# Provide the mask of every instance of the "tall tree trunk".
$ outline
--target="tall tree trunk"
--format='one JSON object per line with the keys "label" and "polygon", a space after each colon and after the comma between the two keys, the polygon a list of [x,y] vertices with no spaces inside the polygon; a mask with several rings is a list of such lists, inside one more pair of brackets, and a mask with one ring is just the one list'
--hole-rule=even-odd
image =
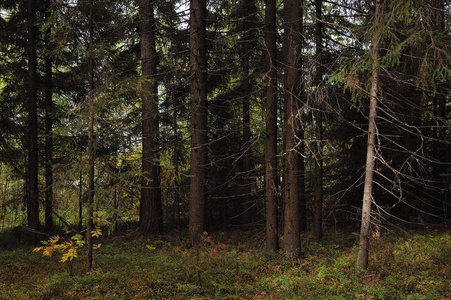
{"label": "tall tree trunk", "polygon": [[375,160],[375,147],[376,125],[377,108],[378,104],[379,74],[379,41],[380,37],[379,28],[379,24],[381,16],[381,0],[375,0],[375,12],[374,16],[375,24],[375,31],[373,35],[371,54],[373,62],[372,65],[372,71],[370,97],[368,128],[367,153],[365,175],[361,225],[359,247],[357,262],[357,268],[362,269],[366,268],[368,263],[370,235],[371,213],[373,175]]}
{"label": "tall tree trunk", "polygon": [[[181,222],[180,213],[180,192],[179,171],[179,150],[178,146],[175,146],[174,151],[174,167],[176,176],[174,184],[175,184],[174,191],[174,208],[173,206],[174,219],[173,217],[175,228],[180,229]],[[175,130],[174,129],[176,135],[177,133],[176,128]]]}
{"label": "tall tree trunk", "polygon": [[28,227],[30,231],[29,237],[32,242],[37,242],[37,232],[40,226],[39,219],[39,201],[38,178],[38,130],[37,107],[37,72],[36,35],[36,28],[35,24],[36,20],[36,15],[35,0],[28,0],[28,73],[29,77],[28,106],[28,175],[27,211],[28,223]]}
{"label": "tall tree trunk", "polygon": [[[114,185],[114,195],[113,210],[114,212],[112,217],[111,218],[110,228],[109,230],[110,232],[116,228],[117,228],[116,222],[117,223],[120,216],[119,212],[120,210],[122,199],[121,195],[122,193],[120,185],[121,181],[122,173],[122,166],[126,164],[125,163],[126,157],[120,158],[121,153],[117,152],[114,163],[115,164],[115,168],[117,168],[117,174],[115,174],[116,180],[115,178]],[[125,145],[123,144],[122,146],[124,150],[125,149]],[[125,155],[125,151],[123,151],[122,155]]]}
{"label": "tall tree trunk", "polygon": [[92,236],[91,232],[93,231],[93,210],[94,192],[95,158],[95,147],[94,124],[95,111],[94,80],[94,50],[93,39],[94,31],[93,8],[93,0],[90,0],[89,5],[90,9],[89,24],[89,54],[90,58],[89,73],[89,87],[90,91],[89,102],[88,137],[88,188],[87,211],[87,231],[86,236],[87,244],[86,271],[91,273],[93,261],[93,249]]}
{"label": "tall tree trunk", "polygon": [[284,108],[284,144],[285,150],[284,157],[284,207],[283,250],[289,257],[298,257],[300,254],[300,223],[299,180],[298,165],[299,157],[299,138],[297,135],[299,127],[298,105],[300,94],[300,70],[299,65],[301,56],[302,12],[300,1],[294,0],[286,0],[284,4],[284,55],[285,59]]}
{"label": "tall tree trunk", "polygon": [[173,133],[175,140],[173,147],[173,160],[175,175],[174,190],[173,221],[176,228],[180,229],[181,224],[180,211],[180,178],[179,174],[180,168],[179,156],[180,150],[180,145],[181,143],[178,136],[177,113],[179,105],[180,105],[174,91],[171,91],[171,96],[174,108],[173,117]]}
{"label": "tall tree trunk", "polygon": [[[52,95],[53,97],[52,74],[52,67],[51,54],[52,48],[50,40],[51,28],[45,31],[45,40],[47,53],[45,57],[45,229],[47,233],[51,233],[53,230],[53,159],[53,134],[52,130],[54,117],[53,104]],[[46,10],[46,19],[50,19],[50,8],[51,2],[50,0],[46,0],[45,4]]]}
{"label": "tall tree trunk", "polygon": [[249,179],[249,173],[251,169],[250,160],[250,141],[251,137],[250,124],[250,96],[251,92],[249,72],[249,66],[251,42],[250,25],[250,9],[253,5],[252,0],[242,0],[243,20],[243,28],[241,64],[242,66],[242,76],[243,76],[241,85],[242,101],[243,124],[242,146],[244,151],[241,162],[241,170],[242,176],[241,185],[242,185],[240,190],[241,194],[242,222],[244,224],[251,224],[251,182]]}
{"label": "tall tree trunk", "polygon": [[[305,174],[305,162],[304,160],[305,146],[303,142],[299,147],[298,167],[299,185],[299,205],[300,231],[304,233],[307,229],[306,203]],[[299,129],[298,134],[299,140],[304,140],[304,130],[301,125]]]}
{"label": "tall tree trunk", "polygon": [[79,190],[78,217],[78,223],[80,230],[82,227],[83,205],[83,159],[82,148],[80,143],[80,161],[79,180]]}
{"label": "tall tree trunk", "polygon": [[266,250],[267,254],[272,256],[277,252],[279,247],[278,238],[278,219],[277,196],[277,95],[276,88],[277,84],[276,77],[276,0],[266,0],[265,15],[265,30],[266,60],[266,83],[265,124],[266,128],[265,151],[265,182],[266,204]]}
{"label": "tall tree trunk", "polygon": [[159,155],[159,143],[158,139],[159,133],[158,87],[156,79],[157,68],[156,35],[154,12],[154,3],[147,0],[140,0],[140,26],[141,48],[142,74],[146,80],[144,90],[142,112],[143,122],[143,133],[142,164],[143,178],[141,190],[140,217],[140,227],[144,234],[154,234],[161,233],[163,225],[163,218],[161,198]]}
{"label": "tall tree trunk", "polygon": [[[450,99],[447,95],[447,88],[449,91],[449,82],[439,82],[438,79],[436,83],[437,91],[434,97],[434,101],[433,113],[434,117],[437,121],[434,127],[433,139],[434,138],[441,142],[435,142],[434,157],[440,162],[434,167],[432,171],[440,183],[441,194],[438,197],[442,203],[436,205],[442,207],[446,215],[451,204],[449,199],[450,173],[449,143],[443,142],[447,140],[447,134],[449,126],[449,123],[447,103]],[[439,0],[435,0],[430,3],[433,9],[429,18],[433,20],[434,26],[432,30],[435,31],[435,35],[443,34],[446,30],[447,11],[445,7],[445,1]]]}
{"label": "tall tree trunk", "polygon": [[205,204],[206,190],[205,179],[207,159],[207,98],[206,89],[207,61],[205,41],[206,39],[206,25],[205,21],[206,9],[206,0],[192,0],[190,3],[190,54],[191,76],[191,88],[190,92],[191,100],[191,158],[190,165],[191,169],[189,221],[189,235],[192,243],[197,242],[205,230]]}
{"label": "tall tree trunk", "polygon": [[316,56],[315,63],[316,67],[315,82],[315,86],[316,90],[315,95],[315,132],[317,147],[315,155],[314,180],[314,203],[313,208],[314,230],[314,237],[316,241],[320,241],[322,238],[322,208],[323,186],[323,150],[322,141],[323,137],[322,118],[322,106],[323,96],[321,92],[322,78],[323,74],[322,59],[322,0],[315,0],[316,8],[316,24],[315,29],[316,41],[315,39],[316,47]]}

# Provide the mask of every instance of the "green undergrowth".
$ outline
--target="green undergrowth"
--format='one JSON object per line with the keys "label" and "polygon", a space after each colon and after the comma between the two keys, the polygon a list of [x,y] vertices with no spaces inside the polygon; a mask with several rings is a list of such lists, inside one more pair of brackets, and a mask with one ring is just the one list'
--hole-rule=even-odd
{"label": "green undergrowth", "polygon": [[314,243],[308,234],[303,237],[303,258],[296,260],[290,260],[281,255],[268,260],[263,250],[263,234],[259,231],[218,233],[211,234],[211,240],[198,247],[189,248],[183,239],[170,236],[162,236],[157,239],[144,238],[135,234],[111,237],[102,241],[102,247],[94,252],[94,270],[89,275],[84,272],[84,251],[80,250],[79,257],[72,262],[72,276],[67,263],[61,263],[57,257],[44,257],[41,253],[33,252],[33,247],[24,245],[0,250],[0,299],[447,299],[451,298],[450,280],[451,268],[451,233],[443,231],[437,232],[388,235],[372,241],[369,268],[365,271],[356,271],[355,264],[357,249],[356,236],[331,231],[321,243]]}

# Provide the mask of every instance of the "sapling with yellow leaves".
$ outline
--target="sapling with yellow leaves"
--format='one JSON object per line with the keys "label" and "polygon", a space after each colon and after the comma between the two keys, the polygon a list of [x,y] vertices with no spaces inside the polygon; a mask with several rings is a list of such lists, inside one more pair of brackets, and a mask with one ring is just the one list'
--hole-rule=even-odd
{"label": "sapling with yellow leaves", "polygon": [[[73,267],[73,260],[78,257],[78,249],[86,245],[86,241],[81,234],[76,234],[69,238],[61,237],[57,235],[51,237],[47,240],[41,241],[42,246],[34,248],[32,252],[37,252],[42,251],[43,256],[52,257],[54,253],[62,254],[58,262],[69,262],[70,270],[70,275],[72,275]],[[91,237],[95,237],[97,238],[102,235],[102,231],[100,227],[95,227],[91,232]],[[97,249],[101,247],[101,244],[94,244],[92,249]]]}

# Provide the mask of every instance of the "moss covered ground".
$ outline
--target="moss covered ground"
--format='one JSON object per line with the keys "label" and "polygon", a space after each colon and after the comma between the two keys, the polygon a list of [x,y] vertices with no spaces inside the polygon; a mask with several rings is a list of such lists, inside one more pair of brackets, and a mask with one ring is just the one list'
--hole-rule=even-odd
{"label": "moss covered ground", "polygon": [[71,262],[59,262],[60,255],[56,253],[51,257],[43,256],[41,252],[33,252],[34,246],[16,244],[0,248],[0,299],[451,299],[451,231],[431,229],[387,234],[372,241],[369,268],[365,271],[356,270],[357,239],[355,235],[334,231],[328,232],[322,243],[315,243],[307,233],[302,238],[303,257],[297,260],[289,260],[282,255],[268,259],[264,251],[264,235],[262,230],[257,230],[211,233],[211,242],[190,249],[184,239],[173,235],[145,238],[133,232],[100,239],[101,247],[94,252],[94,270],[88,274],[84,270],[85,261],[83,248],[79,248],[78,257]]}

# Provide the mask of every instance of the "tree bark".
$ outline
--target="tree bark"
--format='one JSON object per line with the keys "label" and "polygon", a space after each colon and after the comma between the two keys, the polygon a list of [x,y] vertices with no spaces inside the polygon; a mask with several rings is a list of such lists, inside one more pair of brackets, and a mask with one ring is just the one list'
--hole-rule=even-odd
{"label": "tree bark", "polygon": [[316,93],[315,94],[315,132],[317,147],[315,155],[314,176],[314,203],[313,208],[314,230],[314,237],[316,241],[320,241],[322,238],[322,209],[323,187],[323,150],[322,141],[323,137],[322,118],[322,98],[321,87],[323,72],[322,63],[322,0],[315,0],[316,12],[316,22],[315,30],[316,37],[315,41],[316,45],[316,55],[315,63],[316,67],[315,82]]}
{"label": "tree bark", "polygon": [[95,147],[94,124],[95,111],[94,80],[94,49],[93,37],[94,31],[93,8],[93,0],[90,0],[89,5],[90,10],[89,23],[89,54],[90,58],[89,71],[89,88],[90,92],[89,101],[89,107],[88,130],[87,134],[88,136],[88,179],[88,188],[87,211],[86,222],[87,220],[87,231],[86,235],[87,245],[86,272],[91,272],[93,264],[93,245],[92,241],[93,221],[93,208],[94,196],[95,162]]}
{"label": "tree bark", "polygon": [[276,0],[266,0],[265,17],[265,28],[266,66],[267,70],[266,75],[265,125],[266,126],[265,143],[265,182],[266,204],[266,251],[268,255],[272,256],[277,252],[279,247],[278,238],[278,219],[277,196],[277,95],[276,88],[277,84],[276,77]]}
{"label": "tree bark", "polygon": [[191,76],[191,88],[190,92],[191,100],[191,158],[190,165],[191,169],[189,221],[189,235],[192,243],[199,241],[205,229],[205,206],[206,188],[205,179],[207,160],[207,98],[206,89],[207,61],[205,41],[206,39],[206,26],[205,22],[206,8],[206,0],[192,0],[190,3],[190,54]]}
{"label": "tree bark", "polygon": [[[52,72],[52,62],[51,58],[52,44],[50,41],[51,28],[45,32],[45,40],[47,53],[45,57],[45,231],[50,234],[53,230],[53,156],[53,124],[54,116],[52,95],[53,97]],[[51,2],[50,0],[46,0],[45,4],[46,10],[46,19],[50,18],[50,6]]]}
{"label": "tree bark", "polygon": [[28,76],[29,74],[28,108],[28,180],[27,211],[28,227],[30,231],[29,236],[31,242],[35,243],[37,240],[37,232],[40,226],[39,217],[39,200],[38,177],[38,129],[37,106],[37,75],[36,30],[36,14],[35,1],[31,0],[28,0]]}
{"label": "tree bark", "polygon": [[241,5],[243,10],[243,32],[242,43],[243,43],[241,59],[242,64],[242,81],[241,85],[242,101],[242,112],[243,116],[242,123],[243,128],[242,141],[242,148],[244,152],[242,155],[241,166],[241,170],[242,176],[240,193],[241,195],[242,221],[243,224],[251,224],[251,182],[249,179],[249,173],[251,169],[250,160],[250,141],[251,137],[250,124],[250,98],[251,90],[249,72],[249,65],[251,44],[250,23],[249,19],[250,17],[250,9],[253,5],[252,0],[243,0]]}
{"label": "tree bark", "polygon": [[[176,108],[173,113],[173,133],[175,140],[173,147],[173,161],[175,174],[174,191],[173,217],[173,221],[176,228],[180,230],[181,224],[180,201],[180,174],[179,176],[180,168],[180,164],[179,159],[181,142],[178,136],[178,130],[177,119],[178,121],[177,112]],[[171,91],[171,97],[175,108],[179,107],[179,102],[176,96],[174,91]]]}
{"label": "tree bark", "polygon": [[82,147],[80,145],[80,161],[79,180],[79,199],[78,208],[78,225],[81,230],[82,226],[83,208],[83,162],[83,160]]}
{"label": "tree bark", "polygon": [[285,150],[284,157],[284,175],[283,179],[284,185],[284,216],[283,241],[282,246],[286,255],[296,258],[300,255],[300,213],[298,160],[299,162],[299,137],[297,136],[299,125],[298,107],[300,86],[300,70],[299,65],[301,56],[302,12],[300,1],[294,0],[287,0],[284,4],[284,50],[285,62],[284,105],[284,146]]}
{"label": "tree bark", "polygon": [[368,127],[367,151],[364,188],[361,225],[359,247],[357,262],[357,268],[362,269],[366,268],[368,264],[370,237],[371,211],[373,178],[373,174],[375,161],[375,148],[376,126],[376,121],[378,101],[379,77],[379,40],[380,36],[379,31],[379,21],[381,17],[381,0],[375,0],[375,12],[374,16],[375,22],[375,31],[373,36],[371,54],[373,62],[372,65],[372,71],[370,97]]}
{"label": "tree bark", "polygon": [[142,164],[143,178],[141,190],[140,217],[140,227],[143,233],[148,234],[154,234],[161,233],[163,225],[163,218],[161,198],[161,186],[159,158],[159,121],[158,98],[158,85],[156,80],[157,66],[156,38],[155,33],[154,3],[147,0],[140,0],[140,26],[141,48],[142,74],[145,78],[145,86],[143,89],[143,104],[142,108],[143,126],[142,133],[143,137],[142,152]]}
{"label": "tree bark", "polygon": [[[299,147],[298,151],[299,151],[298,163],[299,189],[299,199],[300,205],[299,203],[300,232],[305,232],[307,229],[306,195],[305,180],[305,163],[304,159],[305,151],[305,145],[303,142]],[[298,136],[300,141],[304,140],[304,129],[299,127]]]}

